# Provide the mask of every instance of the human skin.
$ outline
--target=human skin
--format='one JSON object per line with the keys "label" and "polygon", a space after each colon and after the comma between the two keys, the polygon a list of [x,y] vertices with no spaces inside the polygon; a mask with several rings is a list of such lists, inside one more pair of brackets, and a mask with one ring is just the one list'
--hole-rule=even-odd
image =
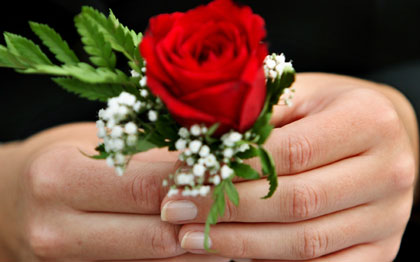
{"label": "human skin", "polygon": [[[276,106],[272,122],[276,127],[265,146],[273,154],[279,176],[279,187],[275,195],[266,201],[258,199],[267,192],[268,186],[265,180],[235,182],[241,198],[239,208],[228,203],[224,223],[211,227],[212,248],[221,256],[251,258],[261,261],[307,260],[316,261],[391,261],[397,253],[404,230],[410,214],[417,171],[418,145],[417,125],[415,115],[408,101],[394,89],[367,81],[327,74],[299,74],[295,85],[297,90],[295,105],[291,108]],[[158,149],[137,155],[133,158],[125,175],[119,178],[103,161],[92,160],[82,155],[80,151],[92,154],[98,142],[94,123],[80,123],[47,130],[21,142],[7,144],[0,147],[0,247],[0,261],[168,261],[229,261],[225,258],[190,253],[204,253],[197,242],[207,210],[211,202],[210,198],[165,197],[166,189],[161,186],[161,181],[174,170],[177,154]],[[169,207],[167,203],[176,200],[189,200],[197,206],[197,218],[178,221],[176,215],[191,208],[181,210]],[[249,161],[257,169],[258,161]]]}

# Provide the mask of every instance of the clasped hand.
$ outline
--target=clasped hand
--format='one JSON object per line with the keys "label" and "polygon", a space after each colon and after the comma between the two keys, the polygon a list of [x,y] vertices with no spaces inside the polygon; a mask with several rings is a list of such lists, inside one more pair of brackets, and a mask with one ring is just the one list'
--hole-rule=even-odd
{"label": "clasped hand", "polygon": [[[124,176],[119,178],[103,161],[92,160],[80,154],[79,149],[90,154],[97,141],[93,124],[70,125],[44,132],[24,142],[20,151],[19,173],[8,179],[12,193],[6,198],[6,187],[0,187],[1,200],[9,215],[1,215],[0,228],[9,228],[1,234],[2,241],[17,261],[156,261],[164,262],[193,261],[227,261],[231,258],[247,258],[256,261],[392,261],[396,255],[411,211],[417,166],[418,139],[415,116],[409,104],[402,95],[393,89],[369,82],[340,76],[320,74],[300,74],[296,84],[297,93],[294,107],[276,106],[272,122],[276,127],[266,145],[276,161],[279,186],[274,196],[266,200],[259,199],[269,190],[266,179],[251,181],[235,181],[241,199],[238,207],[228,202],[225,216],[210,230],[211,246],[218,253],[208,253],[203,250],[203,224],[212,201],[211,196],[192,198],[179,195],[168,198],[161,182],[173,169],[177,154],[156,150],[135,156]],[[258,160],[249,163],[259,170]]]}

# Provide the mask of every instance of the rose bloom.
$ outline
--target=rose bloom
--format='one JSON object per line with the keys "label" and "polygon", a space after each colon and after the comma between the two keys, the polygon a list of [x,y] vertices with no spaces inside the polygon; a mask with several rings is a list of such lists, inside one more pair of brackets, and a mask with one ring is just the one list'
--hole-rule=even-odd
{"label": "rose bloom", "polygon": [[249,129],[259,116],[265,101],[266,91],[263,67],[263,61],[267,54],[267,46],[263,41],[266,35],[264,19],[253,13],[249,7],[237,5],[230,0],[216,0],[205,6],[201,6],[184,13],[179,12],[159,15],[150,19],[149,26],[139,47],[142,55],[147,63],[147,84],[152,92],[161,99],[177,122],[184,126],[188,127],[194,124],[204,124],[209,126],[215,123],[221,123],[216,134],[221,134],[232,129],[243,132]]}

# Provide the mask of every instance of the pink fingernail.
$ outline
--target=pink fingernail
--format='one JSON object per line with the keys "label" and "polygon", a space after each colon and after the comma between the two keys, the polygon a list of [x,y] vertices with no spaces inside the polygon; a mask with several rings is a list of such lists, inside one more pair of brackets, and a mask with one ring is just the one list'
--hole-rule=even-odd
{"label": "pink fingernail", "polygon": [[[184,236],[181,242],[181,247],[188,250],[193,251],[204,251],[204,233],[202,232],[189,232],[184,235]],[[211,239],[209,239],[209,247],[211,247]]]}
{"label": "pink fingernail", "polygon": [[166,203],[162,209],[161,214],[161,220],[164,221],[169,221],[174,222],[190,220],[194,219],[197,215],[198,211],[196,206],[193,202],[185,200],[179,200],[175,201],[170,201]]}

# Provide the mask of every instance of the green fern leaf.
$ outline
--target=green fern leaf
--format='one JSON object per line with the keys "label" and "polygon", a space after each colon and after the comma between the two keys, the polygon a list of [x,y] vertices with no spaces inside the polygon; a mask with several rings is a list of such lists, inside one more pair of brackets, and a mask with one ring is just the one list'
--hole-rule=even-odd
{"label": "green fern leaf", "polygon": [[67,64],[75,64],[79,62],[79,60],[73,51],[69,47],[66,41],[64,41],[60,35],[53,29],[47,25],[34,22],[29,22],[31,28],[34,33],[40,38],[44,45],[48,47],[49,49],[55,56],[60,62]]}

